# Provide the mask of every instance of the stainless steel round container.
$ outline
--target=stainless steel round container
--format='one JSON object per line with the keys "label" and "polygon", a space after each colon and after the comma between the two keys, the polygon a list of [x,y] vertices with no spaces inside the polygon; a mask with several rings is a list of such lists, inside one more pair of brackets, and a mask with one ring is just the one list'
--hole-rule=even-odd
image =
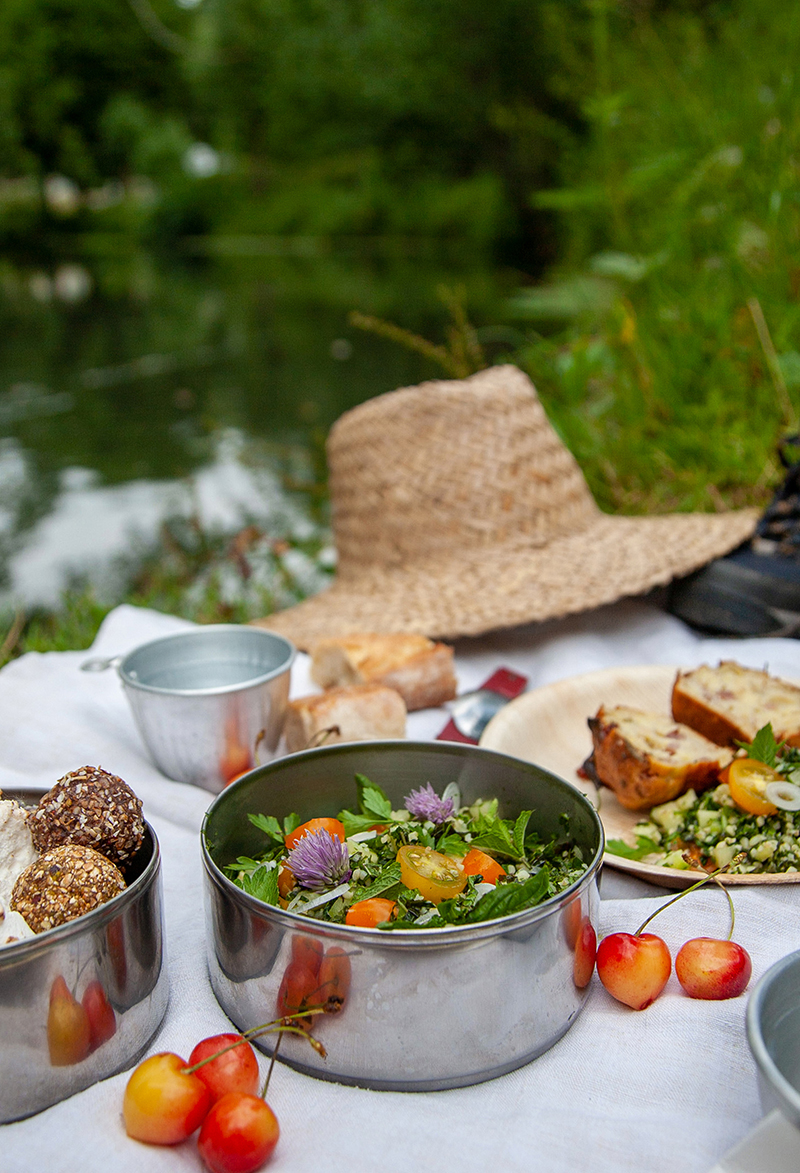
{"label": "stainless steel round container", "polygon": [[294,646],[282,636],[255,627],[223,624],[206,626],[150,641],[120,658],[87,661],[82,667],[87,671],[116,666],[141,735],[157,766],[170,778],[200,786],[215,792],[257,763],[272,759],[278,747],[288,700],[291,667],[295,654]]}
{"label": "stainless steel round container", "polygon": [[[210,807],[202,827],[210,981],[220,1004],[240,1030],[250,1028],[276,1017],[280,987],[294,958],[314,949],[345,972],[346,997],[341,1014],[316,1017],[313,1030],[329,1051],[324,1060],[299,1038],[283,1036],[279,1056],[307,1074],[370,1088],[393,1090],[439,1090],[481,1082],[520,1067],[553,1045],[571,1025],[587,996],[573,981],[576,938],[583,916],[597,924],[597,875],[602,858],[603,830],[596,812],[584,796],[564,781],[531,764],[490,751],[456,743],[387,741],[337,745],[295,754],[250,773],[227,789]],[[253,856],[263,848],[264,837],[247,819],[248,812],[284,816],[295,810],[304,820],[356,806],[355,772],[364,774],[383,788],[396,808],[411,789],[430,782],[440,794],[447,783],[458,782],[465,803],[497,797],[506,817],[533,807],[531,825],[545,840],[564,831],[564,817],[588,864],[585,875],[568,890],[535,908],[484,924],[430,930],[384,931],[326,924],[275,908],[246,895],[221,870],[241,854]],[[267,1036],[258,1044],[269,1052],[275,1036]]]}
{"label": "stainless steel round container", "polygon": [[[164,958],[160,852],[154,832],[147,824],[144,843],[127,871],[127,890],[101,907],[73,921],[29,939],[0,948],[0,1124],[34,1114],[135,1063],[148,1046],[162,1020],[168,1002],[168,980]],[[27,806],[36,805],[44,790],[4,790],[3,798],[13,798]]]}
{"label": "stainless steel round container", "polygon": [[800,1128],[800,950],[784,958],[771,967],[758,983],[750,996],[747,1011],[747,1029],[748,1041],[757,1065],[761,1100],[766,1113],[777,1107],[795,1127]]}

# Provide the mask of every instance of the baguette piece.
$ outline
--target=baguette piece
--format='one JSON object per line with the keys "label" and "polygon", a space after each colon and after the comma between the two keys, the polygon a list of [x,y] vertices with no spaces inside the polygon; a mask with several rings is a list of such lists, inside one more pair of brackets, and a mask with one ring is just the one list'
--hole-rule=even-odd
{"label": "baguette piece", "polygon": [[733,661],[722,661],[717,668],[704,665],[692,671],[678,674],[672,690],[672,711],[675,719],[686,724],[719,745],[733,745],[738,741],[751,742],[760,728],[770,723],[776,739],[800,746],[800,688],[762,671],[744,667]]}
{"label": "baguette piece", "polygon": [[702,790],[718,783],[720,773],[734,757],[731,750],[720,747],[694,731],[662,714],[644,712],[628,706],[620,705],[606,709],[603,705],[589,722],[594,746],[593,761],[598,779],[612,789],[621,805],[629,810],[642,810],[673,799],[689,789]]}
{"label": "baguette piece", "polygon": [[442,643],[437,643],[421,635],[409,634],[379,634],[366,633],[319,640],[312,649],[311,678],[323,688],[366,683],[380,683],[395,689],[403,697],[408,711],[437,706],[455,697],[457,684],[454,669],[453,649]]}
{"label": "baguette piece", "polygon": [[287,752],[291,753],[307,748],[311,740],[330,730],[323,743],[343,742],[406,737],[406,708],[402,698],[395,690],[379,684],[363,684],[332,689],[320,694],[309,695],[289,702],[283,729]]}

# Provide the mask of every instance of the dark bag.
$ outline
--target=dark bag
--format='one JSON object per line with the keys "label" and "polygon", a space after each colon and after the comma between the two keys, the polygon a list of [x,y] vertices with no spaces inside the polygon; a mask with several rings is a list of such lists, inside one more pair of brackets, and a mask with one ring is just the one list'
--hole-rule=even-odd
{"label": "dark bag", "polygon": [[779,450],[780,459],[787,472],[782,484],[759,521],[753,538],[725,557],[716,560],[685,578],[677,580],[668,589],[667,610],[704,633],[745,637],[768,636],[791,636],[800,638],[800,435],[788,437]]}

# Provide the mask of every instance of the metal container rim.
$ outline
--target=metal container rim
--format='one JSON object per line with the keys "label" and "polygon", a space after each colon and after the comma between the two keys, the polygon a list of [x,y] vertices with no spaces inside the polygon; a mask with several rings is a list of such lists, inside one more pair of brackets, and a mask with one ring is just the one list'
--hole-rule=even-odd
{"label": "metal container rim", "polygon": [[578,891],[597,874],[603,862],[604,832],[599,815],[587,797],[564,779],[550,771],[512,756],[478,746],[457,743],[400,739],[341,743],[298,752],[256,768],[259,773],[267,773],[277,768],[290,757],[293,761],[352,751],[357,746],[383,747],[387,749],[409,747],[435,752],[455,751],[458,756],[470,757],[475,752],[545,776],[572,792],[591,814],[598,836],[598,849],[582,875],[567,888],[534,907],[476,924],[438,928],[388,931],[319,921],[272,906],[246,893],[229,879],[211,857],[206,838],[207,825],[214,811],[235,788],[252,776],[254,770],[238,778],[218,794],[205,813],[201,829],[201,848],[205,870],[210,879],[236,902],[267,919],[273,919],[285,929],[312,931],[328,936],[381,944],[385,948],[439,948],[501,936],[529,926],[569,903]]}
{"label": "metal container rim", "polygon": [[[208,624],[157,638],[146,642],[126,653],[117,666],[118,675],[126,687],[160,695],[183,697],[219,696],[242,691],[272,681],[290,670],[296,656],[296,648],[290,641],[280,634],[246,624]],[[207,633],[228,633],[232,631],[247,632],[249,637],[266,640],[283,646],[284,657],[280,664],[273,669],[234,684],[201,688],[167,688],[146,683],[129,675],[125,667],[133,657],[158,645],[204,639]]]}
{"label": "metal container rim", "polygon": [[[152,843],[151,857],[141,874],[122,892],[97,908],[70,921],[29,938],[0,948],[0,970],[11,967],[21,960],[29,960],[39,952],[46,952],[51,948],[81,934],[88,929],[100,928],[117,917],[128,905],[136,901],[140,894],[153,883],[159,871],[161,855],[159,842],[151,823],[144,821]],[[14,788],[4,792],[12,795],[29,793],[41,796],[46,790]]]}
{"label": "metal container rim", "polygon": [[752,1054],[761,1073],[771,1086],[800,1114],[800,1093],[784,1076],[773,1059],[766,1045],[761,1028],[761,1020],[765,1001],[774,983],[786,970],[796,966],[800,967],[800,949],[781,959],[770,967],[757,983],[749,998],[746,1014],[746,1028],[748,1041]]}

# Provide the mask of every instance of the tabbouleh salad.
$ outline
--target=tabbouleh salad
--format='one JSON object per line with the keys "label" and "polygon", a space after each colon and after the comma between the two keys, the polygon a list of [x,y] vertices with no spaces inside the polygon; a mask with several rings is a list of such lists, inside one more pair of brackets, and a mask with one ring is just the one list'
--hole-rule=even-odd
{"label": "tabbouleh salad", "polygon": [[457,784],[451,783],[440,797],[428,783],[406,796],[403,808],[396,811],[380,787],[357,773],[358,811],[341,810],[337,819],[321,818],[302,823],[294,814],[280,822],[273,815],[249,814],[249,820],[266,835],[264,849],[258,858],[240,857],[225,869],[237,885],[260,900],[321,921],[385,929],[433,928],[482,922],[530,908],[572,885],[585,871],[588,863],[570,833],[568,816],[563,816],[562,833],[545,843],[528,826],[533,811],[522,811],[514,820],[499,817],[497,799],[480,800],[463,807]]}
{"label": "tabbouleh salad", "polygon": [[[648,817],[635,826],[636,847],[614,838],[607,842],[607,851],[627,858],[678,869],[699,868],[709,871],[722,866],[732,874],[790,873],[800,871],[800,749],[776,742],[770,724],[759,731],[751,745],[740,743],[747,756],[734,759],[727,780],[702,793],[689,790],[675,800],[652,808]],[[737,788],[735,770],[747,781],[746,789]]]}

